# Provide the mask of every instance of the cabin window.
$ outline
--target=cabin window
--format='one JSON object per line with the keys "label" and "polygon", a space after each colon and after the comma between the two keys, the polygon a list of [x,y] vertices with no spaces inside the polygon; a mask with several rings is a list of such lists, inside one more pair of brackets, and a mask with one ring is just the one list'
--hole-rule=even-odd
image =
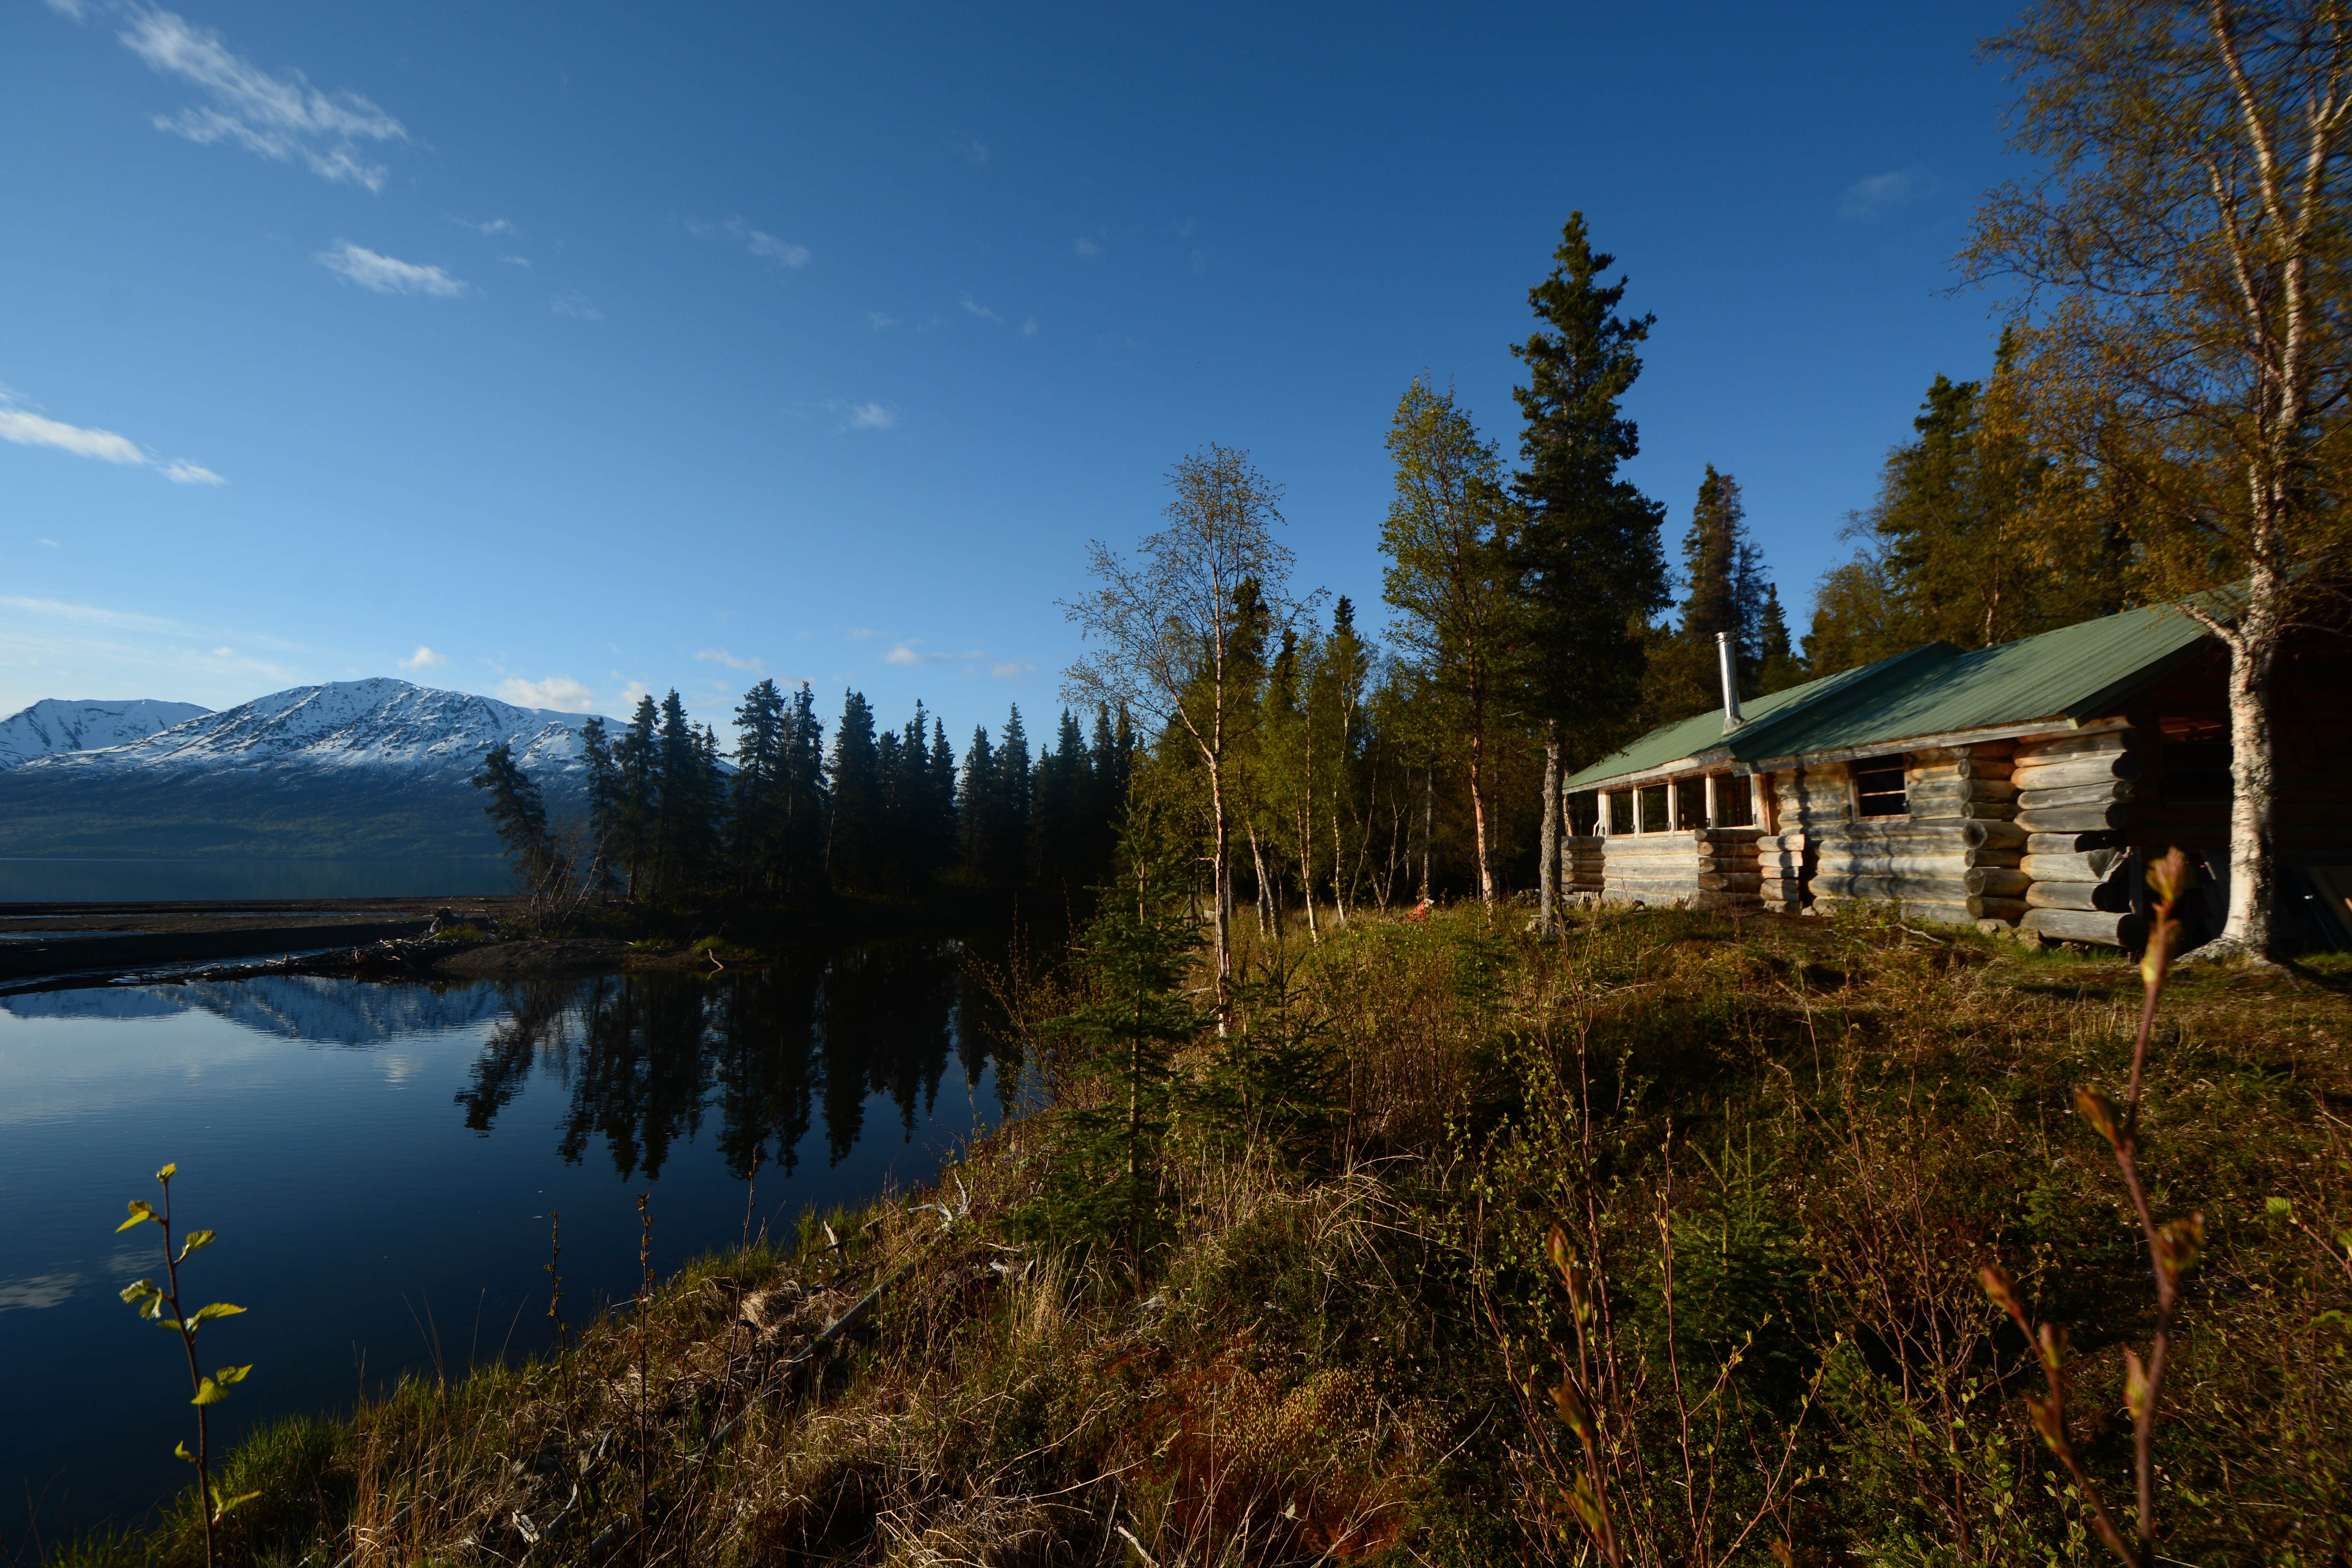
{"label": "cabin window", "polygon": [[1719,775],[1715,781],[1717,803],[1716,826],[1727,827],[1745,827],[1754,826],[1753,792],[1749,778],[1735,775]]}
{"label": "cabin window", "polygon": [[1703,828],[1708,825],[1706,799],[1706,782],[1703,777],[1678,781],[1674,786],[1675,803],[1675,827],[1679,830]]}
{"label": "cabin window", "polygon": [[1907,816],[1903,755],[1897,754],[1854,761],[1850,766],[1855,794],[1857,816],[1863,819]]}
{"label": "cabin window", "polygon": [[1609,794],[1606,797],[1609,814],[1609,833],[1613,834],[1632,834],[1635,829],[1634,799],[1631,792],[1621,791]]}
{"label": "cabin window", "polygon": [[2232,797],[2231,751],[2225,724],[2220,720],[2170,718],[2160,721],[2160,796],[2168,803],[2226,803]]}
{"label": "cabin window", "polygon": [[1640,823],[1639,831],[1643,833],[1668,832],[1670,826],[1669,815],[1668,786],[1664,784],[1640,789],[1638,793]]}
{"label": "cabin window", "polygon": [[1567,816],[1570,834],[1577,836],[1589,836],[1596,832],[1599,806],[1598,795],[1592,792],[1573,792],[1567,796]]}

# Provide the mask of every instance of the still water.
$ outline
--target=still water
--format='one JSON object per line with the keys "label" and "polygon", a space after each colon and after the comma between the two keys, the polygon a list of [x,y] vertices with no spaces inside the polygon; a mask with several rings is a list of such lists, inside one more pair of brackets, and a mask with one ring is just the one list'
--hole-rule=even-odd
{"label": "still water", "polygon": [[221,1239],[189,1263],[185,1292],[248,1308],[204,1330],[205,1364],[253,1363],[251,1379],[215,1412],[216,1442],[275,1414],[332,1411],[398,1373],[529,1354],[547,1345],[548,1214],[561,1211],[567,1319],[635,1289],[638,1193],[650,1193],[655,1267],[663,1271],[761,1226],[789,1236],[801,1214],[927,1181],[953,1146],[1002,1117],[997,1065],[954,943],[853,948],[737,977],[665,975],[423,986],[296,977],[0,997],[0,1531],[21,1546],[31,1497],[43,1535],[138,1516],[187,1473],[170,1451],[193,1425],[177,1340],[137,1320],[116,1294],[131,1279],[162,1274],[154,1227],[113,1234],[129,1198],[157,1196],[152,1173],[171,1160],[179,1226],[216,1228]]}
{"label": "still water", "polygon": [[492,895],[514,891],[513,876],[499,859],[294,860],[0,858],[0,902],[139,902],[184,900],[311,900],[346,898]]}

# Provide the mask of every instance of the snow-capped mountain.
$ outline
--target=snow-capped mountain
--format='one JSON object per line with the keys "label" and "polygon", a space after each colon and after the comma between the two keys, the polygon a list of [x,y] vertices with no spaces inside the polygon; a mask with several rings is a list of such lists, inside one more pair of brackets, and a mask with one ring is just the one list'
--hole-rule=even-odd
{"label": "snow-capped mountain", "polygon": [[0,770],[0,857],[375,861],[474,860],[503,856],[470,781],[491,749],[504,742],[542,792],[558,824],[575,819],[584,805],[581,728],[588,716],[522,708],[491,699],[379,679],[290,689],[101,748],[56,752]]}
{"label": "snow-capped mountain", "polygon": [[132,777],[249,770],[323,773],[355,771],[385,776],[470,778],[491,750],[503,742],[533,778],[577,772],[581,754],[580,727],[588,716],[519,707],[477,695],[424,688],[398,679],[381,678],[289,689],[216,713],[196,710],[178,722],[103,747],[58,752],[25,762],[19,770],[27,777]]}
{"label": "snow-capped mountain", "polygon": [[192,703],[143,700],[114,701],[65,700],[52,699],[40,700],[0,721],[0,772],[34,760],[60,753],[108,748],[140,740],[163,729],[205,714],[209,710]]}

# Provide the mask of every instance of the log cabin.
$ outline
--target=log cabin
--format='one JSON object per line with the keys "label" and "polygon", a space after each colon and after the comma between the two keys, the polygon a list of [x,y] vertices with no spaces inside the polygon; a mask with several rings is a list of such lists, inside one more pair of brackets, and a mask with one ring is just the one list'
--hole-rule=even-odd
{"label": "log cabin", "polygon": [[[1565,780],[1568,828],[1563,880],[1572,896],[1706,910],[1816,913],[1864,900],[1892,904],[1906,918],[1966,924],[2041,939],[2137,948],[2149,913],[2144,867],[2174,845],[2188,852],[2201,876],[2183,919],[2189,944],[2218,935],[2227,905],[2231,780],[2225,648],[2184,613],[2159,606],[2134,610],[1976,651],[1940,642],[1742,703],[1736,694],[1729,646],[1719,637],[1723,708],[1657,729]],[[2326,632],[2294,636],[2273,668],[2278,930],[2290,944],[2352,946],[2352,641]]]}

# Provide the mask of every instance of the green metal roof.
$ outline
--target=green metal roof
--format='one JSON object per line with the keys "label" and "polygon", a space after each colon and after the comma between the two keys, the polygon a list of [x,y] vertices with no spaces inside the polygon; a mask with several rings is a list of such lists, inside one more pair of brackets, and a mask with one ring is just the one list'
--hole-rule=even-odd
{"label": "green metal roof", "polygon": [[1726,734],[1718,710],[1663,727],[1572,775],[1566,787],[1580,790],[1689,760],[1710,764],[1762,763],[1831,752],[1897,748],[1906,739],[2048,721],[2070,723],[2098,716],[2124,694],[2191,651],[2207,636],[2201,626],[2172,605],[2122,613],[1969,653],[1943,641],[1743,704],[1744,724]]}

